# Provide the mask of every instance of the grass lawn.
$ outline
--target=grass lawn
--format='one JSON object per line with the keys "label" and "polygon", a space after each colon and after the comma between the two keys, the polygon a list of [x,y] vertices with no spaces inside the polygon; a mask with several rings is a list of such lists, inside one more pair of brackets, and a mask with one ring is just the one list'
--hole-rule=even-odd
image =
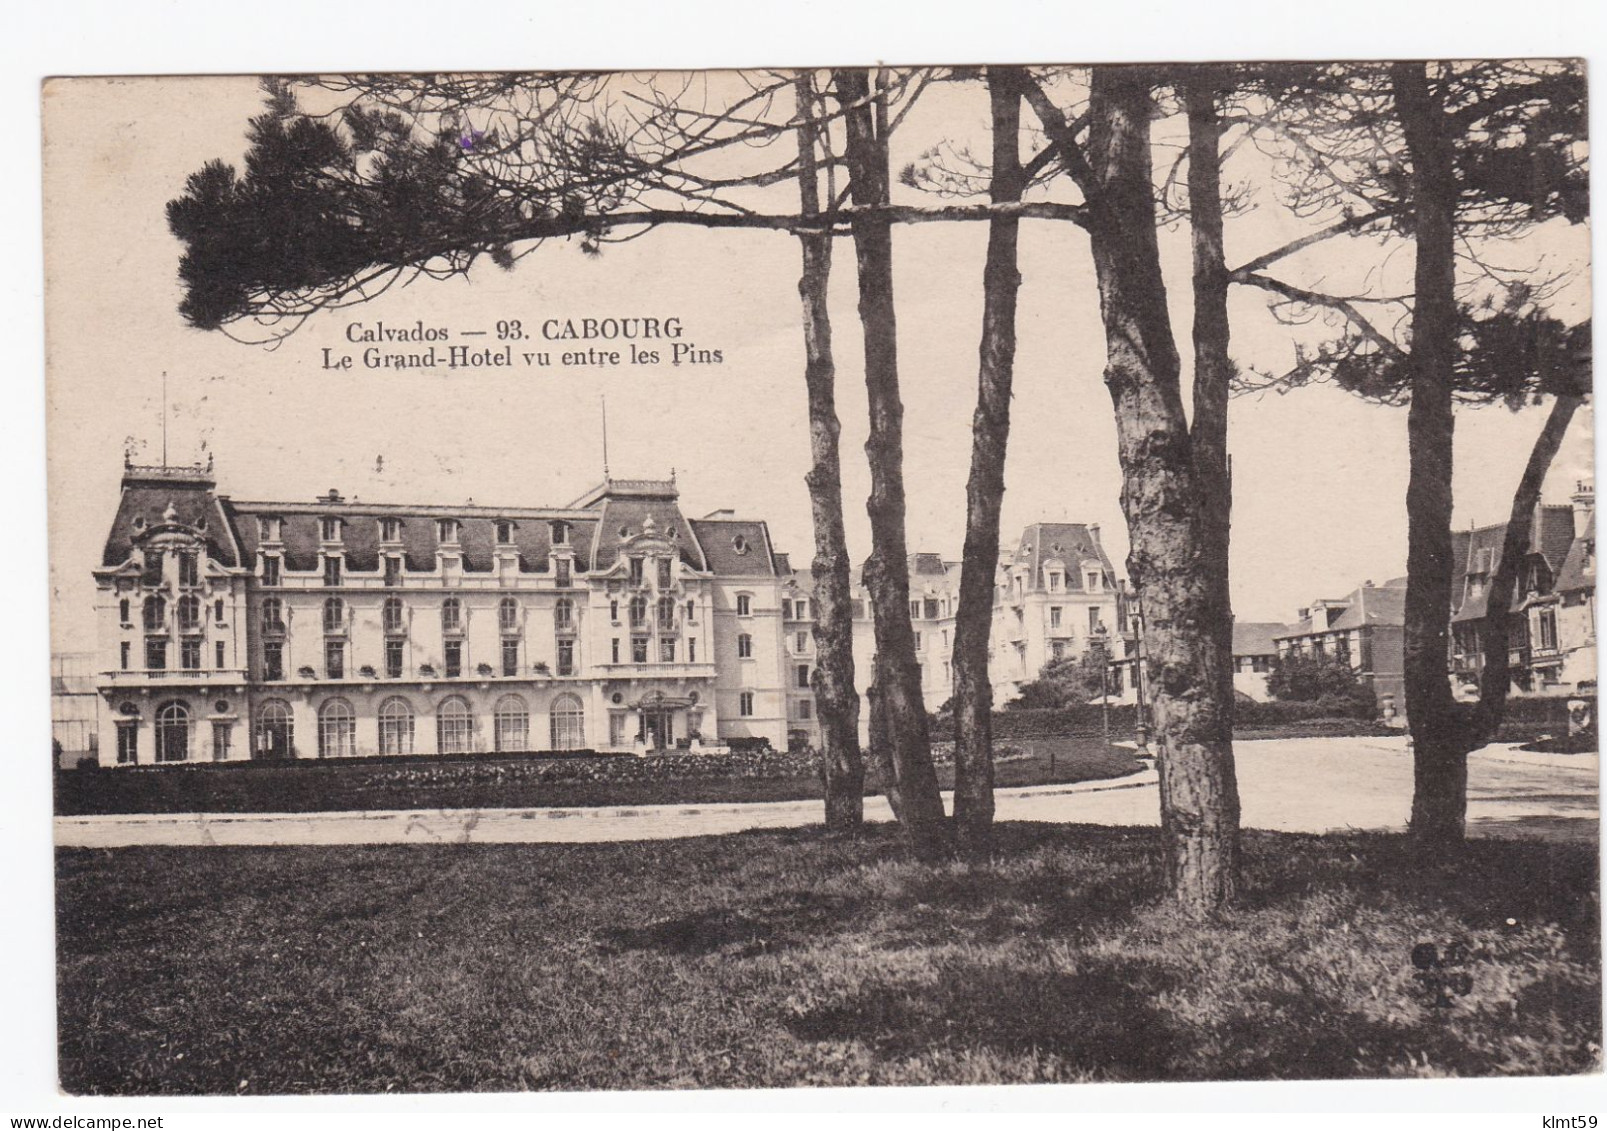
{"label": "grass lawn", "polygon": [[[409,809],[564,807],[804,800],[821,798],[822,785],[815,773],[765,777],[665,776],[651,780],[597,781],[495,775],[499,763],[528,768],[533,759],[486,755],[458,761],[419,760],[411,766],[354,759],[340,762],[258,763],[165,767],[146,770],[63,771],[56,777],[56,812],[65,815],[92,813],[285,812]],[[996,765],[996,786],[1007,787],[1121,777],[1140,768],[1131,749],[1108,745],[1100,737],[1028,738],[1009,742],[1026,756],[1002,758]],[[942,788],[953,788],[953,766],[938,767]],[[565,772],[566,759],[548,759],[554,772]]]}
{"label": "grass lawn", "polygon": [[1601,1033],[1596,847],[1478,840],[1456,866],[1414,876],[1400,837],[1245,834],[1249,885],[1244,905],[1212,928],[1186,924],[1157,909],[1158,848],[1154,831],[1007,823],[994,864],[906,862],[889,828],[838,838],[815,829],[617,845],[59,850],[57,875],[61,1085],[74,1094],[374,1092],[1296,1078],[1462,1074],[1565,1074],[1599,1070]]}

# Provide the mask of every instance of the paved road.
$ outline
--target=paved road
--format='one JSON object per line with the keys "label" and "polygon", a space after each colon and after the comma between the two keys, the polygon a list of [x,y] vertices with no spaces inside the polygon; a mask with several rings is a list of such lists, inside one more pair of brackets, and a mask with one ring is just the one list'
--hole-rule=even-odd
{"label": "paved road", "polygon": [[[142,845],[314,845],[318,844],[587,842],[659,839],[816,824],[821,818],[819,801],[591,808],[349,812],[308,814],[212,814],[59,817],[54,824],[58,846],[119,847]],[[1404,737],[1281,739],[1238,743],[1236,749],[1245,827],[1280,831],[1387,830],[1404,828],[1409,812],[1412,771]],[[1592,839],[1598,834],[1598,757],[1530,754],[1510,747],[1490,747],[1470,758],[1469,823],[1472,834]],[[1158,804],[1155,773],[1151,770],[1120,780],[998,790],[997,819],[1136,826],[1157,824]],[[867,819],[891,820],[885,801],[867,798]]]}

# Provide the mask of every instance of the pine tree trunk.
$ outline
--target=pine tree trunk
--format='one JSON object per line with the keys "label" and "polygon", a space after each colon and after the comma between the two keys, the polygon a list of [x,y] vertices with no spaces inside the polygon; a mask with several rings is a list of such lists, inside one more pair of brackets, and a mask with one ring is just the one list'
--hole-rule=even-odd
{"label": "pine tree trunk", "polygon": [[1201,566],[1211,591],[1210,623],[1218,687],[1217,742],[1230,752],[1226,775],[1237,805],[1236,775],[1231,759],[1234,695],[1233,674],[1233,616],[1230,586],[1231,507],[1232,489],[1227,450],[1228,410],[1234,367],[1229,354],[1230,326],[1227,304],[1229,277],[1225,261],[1221,191],[1221,124],[1217,104],[1221,76],[1215,67],[1191,67],[1182,86],[1189,126],[1188,192],[1193,259],[1193,328],[1194,375],[1191,438],[1199,499]]}
{"label": "pine tree trunk", "polygon": [[[1000,525],[1016,335],[1016,307],[1020,277],[1017,265],[1019,220],[1013,216],[990,219],[984,280],[984,308],[970,474],[967,486],[967,521],[953,651],[955,742],[954,818],[959,839],[970,851],[986,851],[990,846],[994,810],[991,726],[992,697],[988,655],[1000,537]],[[991,106],[993,153],[990,199],[994,204],[1019,202],[1024,188],[1019,157],[1021,91],[1018,71],[1012,68],[989,68],[988,79]]]}
{"label": "pine tree trunk", "polygon": [[[840,425],[835,411],[834,388],[835,377],[828,298],[832,235],[826,230],[801,234],[802,266],[799,289],[802,302],[812,466],[806,477],[815,531],[814,584],[816,663],[812,679],[821,733],[826,826],[837,830],[861,825],[865,771],[858,738],[859,698],[854,685],[850,567],[843,516],[839,447]],[[812,77],[805,71],[796,80],[801,211],[806,217],[819,214],[816,107]]]}
{"label": "pine tree trunk", "polygon": [[1460,843],[1465,836],[1467,736],[1452,695],[1448,670],[1452,574],[1453,381],[1458,332],[1455,293],[1454,229],[1456,192],[1452,151],[1440,99],[1430,87],[1425,63],[1393,64],[1392,82],[1411,167],[1411,190],[1416,251],[1410,370],[1407,591],[1404,612],[1404,685],[1415,759],[1410,835],[1420,848],[1434,853]]}
{"label": "pine tree trunk", "polygon": [[1162,834],[1166,879],[1176,905],[1187,914],[1205,915],[1233,899],[1237,884],[1239,811],[1230,744],[1223,740],[1223,684],[1216,657],[1213,587],[1200,565],[1203,552],[1193,451],[1180,390],[1180,365],[1170,325],[1157,245],[1150,151],[1151,80],[1144,73],[1118,66],[1093,69],[1090,105],[1089,161],[1095,189],[1089,225],[1107,342],[1106,382],[1114,404],[1123,482],[1121,499],[1130,534],[1129,572],[1142,607],[1144,652],[1159,753]]}
{"label": "pine tree trunk", "polygon": [[[858,267],[859,309],[863,332],[870,432],[866,445],[872,488],[867,505],[872,535],[872,551],[863,575],[873,608],[876,650],[875,675],[882,729],[891,747],[889,762],[900,798],[899,817],[915,853],[924,857],[943,851],[947,838],[946,822],[933,762],[909,608],[909,579],[905,527],[905,496],[902,474],[902,406],[899,389],[892,263],[891,223],[886,217],[853,214],[850,225]],[[887,204],[890,195],[885,115],[872,98],[867,72],[839,69],[833,78],[845,110],[846,149],[852,203],[861,208]]]}

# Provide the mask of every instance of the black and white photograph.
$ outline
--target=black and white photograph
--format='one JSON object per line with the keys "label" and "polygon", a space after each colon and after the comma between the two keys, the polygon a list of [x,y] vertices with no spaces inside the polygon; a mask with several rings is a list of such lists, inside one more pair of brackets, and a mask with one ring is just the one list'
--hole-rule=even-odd
{"label": "black and white photograph", "polygon": [[1555,57],[798,66],[700,70],[401,71],[52,77],[42,85],[51,748],[11,752],[49,767],[54,854],[55,1083],[65,1097],[267,1097],[1579,1077],[1603,1071],[1587,62]]}

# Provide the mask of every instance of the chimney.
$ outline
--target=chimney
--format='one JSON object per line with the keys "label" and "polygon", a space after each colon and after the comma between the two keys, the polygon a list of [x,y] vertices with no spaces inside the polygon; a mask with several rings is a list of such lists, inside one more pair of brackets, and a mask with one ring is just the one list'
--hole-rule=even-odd
{"label": "chimney", "polygon": [[336,489],[331,487],[326,495],[318,497],[316,501],[321,503],[332,504],[339,504],[344,502],[343,498]]}
{"label": "chimney", "polygon": [[1573,510],[1573,533],[1575,538],[1589,537],[1593,526],[1594,508],[1593,482],[1579,481],[1576,485],[1576,492],[1571,498]]}
{"label": "chimney", "polygon": [[1101,547],[1100,534],[1100,523],[1092,523],[1087,526],[1088,533],[1095,547]]}

